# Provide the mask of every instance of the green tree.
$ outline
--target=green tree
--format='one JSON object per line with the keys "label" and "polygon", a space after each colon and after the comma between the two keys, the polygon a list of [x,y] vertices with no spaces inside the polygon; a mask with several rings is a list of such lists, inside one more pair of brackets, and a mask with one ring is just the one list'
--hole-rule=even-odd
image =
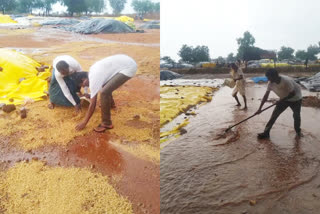
{"label": "green tree", "polygon": [[34,7],[35,1],[33,0],[18,0],[17,5],[17,11],[21,13],[32,13],[32,8]]}
{"label": "green tree", "polygon": [[118,15],[119,15],[124,8],[127,1],[128,0],[109,0],[110,4],[110,6],[111,6],[113,10],[113,14]]}
{"label": "green tree", "polygon": [[104,0],[85,0],[86,8],[87,10],[85,11],[87,15],[88,11],[90,13],[94,12],[99,13],[103,12],[104,8],[105,10],[106,5]]}
{"label": "green tree", "polygon": [[34,0],[33,4],[33,8],[37,8],[38,9],[44,10],[45,14],[48,16],[50,12],[52,9],[52,5],[58,1],[59,0]]}
{"label": "green tree", "polygon": [[316,45],[310,45],[307,49],[307,56],[309,60],[317,60],[317,59],[316,55],[320,52],[320,48]]}
{"label": "green tree", "polygon": [[242,58],[245,61],[256,60],[260,60],[261,58],[262,53],[263,55],[263,50],[257,47],[250,46],[245,49],[244,50]]}
{"label": "green tree", "polygon": [[300,50],[296,51],[295,57],[301,60],[306,60],[307,58],[307,52],[303,50]]}
{"label": "green tree", "polygon": [[63,4],[67,7],[67,10],[72,17],[74,14],[75,13],[80,13],[88,11],[88,8],[85,0],[62,0]]}
{"label": "green tree", "polygon": [[293,52],[294,54],[294,49],[293,49],[289,47],[282,46],[279,52],[278,51],[278,56],[279,60],[290,59],[294,58]]}
{"label": "green tree", "polygon": [[[154,8],[154,3],[149,0],[133,0],[131,5],[136,13],[143,16],[144,15],[148,13],[149,13],[153,12]],[[159,11],[160,9],[160,2],[159,4]]]}
{"label": "green tree", "polygon": [[196,63],[200,62],[209,61],[210,59],[209,52],[209,48],[206,46],[198,46],[194,48],[185,44],[182,47],[178,53],[178,54],[184,62],[191,63]]}
{"label": "green tree", "polygon": [[172,64],[171,65],[177,64],[176,63],[172,58],[168,56],[165,56],[160,59],[164,61],[168,64]]}
{"label": "green tree", "polygon": [[[245,31],[243,35],[243,38],[237,38],[236,40],[238,44],[238,51],[237,58],[244,59],[244,54],[247,50],[246,49],[250,48],[248,47],[253,47],[254,43],[255,43],[255,39],[249,31]],[[248,50],[251,51],[253,50]]]}
{"label": "green tree", "polygon": [[210,61],[209,50],[210,49],[206,46],[198,46],[193,49],[194,61],[194,63],[208,61]]}
{"label": "green tree", "polygon": [[236,60],[236,58],[233,53],[230,53],[227,57],[227,61],[228,63],[233,62],[237,61]]}
{"label": "green tree", "polygon": [[310,45],[305,52],[305,50],[298,50],[296,53],[296,58],[301,59],[299,60],[303,60],[305,61],[305,65],[307,69],[308,65],[309,60],[317,60],[316,54],[317,55],[319,52],[320,54],[320,50],[319,46],[315,45]]}
{"label": "green tree", "polygon": [[160,13],[160,2],[156,2],[158,3],[154,3],[153,6],[153,12],[158,13]]}
{"label": "green tree", "polygon": [[16,6],[16,1],[14,0],[0,0],[0,9],[3,14],[4,14],[8,11],[9,11],[13,10]]}
{"label": "green tree", "polygon": [[219,56],[216,60],[218,64],[222,64],[226,62],[226,60],[221,56]]}
{"label": "green tree", "polygon": [[305,59],[312,60],[316,60],[317,58],[316,56],[319,52],[320,54],[320,48],[316,45],[310,45],[305,52],[305,50],[298,50],[295,55],[296,57],[297,58],[301,60],[307,60]]}

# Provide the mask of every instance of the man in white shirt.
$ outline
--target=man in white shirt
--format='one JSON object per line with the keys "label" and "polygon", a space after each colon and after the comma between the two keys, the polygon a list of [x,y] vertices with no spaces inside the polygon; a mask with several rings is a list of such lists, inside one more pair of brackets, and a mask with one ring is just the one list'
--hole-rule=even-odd
{"label": "man in white shirt", "polygon": [[270,131],[272,127],[276,120],[283,111],[288,107],[289,107],[293,110],[294,126],[297,137],[302,137],[300,126],[301,124],[301,115],[300,117],[302,99],[302,95],[300,86],[291,78],[283,75],[279,75],[277,70],[273,69],[269,69],[266,73],[266,77],[267,77],[269,81],[268,83],[267,90],[261,102],[261,104],[256,114],[260,114],[262,108],[264,104],[267,100],[271,90],[281,99],[277,103],[277,104],[268,123],[266,125],[264,132],[258,134],[258,138],[261,139],[270,138]]}
{"label": "man in white shirt", "polygon": [[245,105],[243,109],[247,109],[247,102],[245,94],[245,82],[244,75],[241,68],[239,67],[234,63],[232,63],[231,66],[232,70],[231,71],[231,75],[233,79],[236,83],[235,87],[232,93],[232,95],[235,99],[237,102],[237,106],[241,106],[241,105],[237,96],[238,91],[243,97]]}
{"label": "man in white shirt", "polygon": [[80,130],[84,129],[86,125],[89,121],[95,109],[97,100],[98,93],[100,92],[101,112],[102,118],[102,122],[99,126],[94,129],[97,132],[102,132],[108,129],[112,129],[113,127],[111,119],[112,93],[115,90],[127,81],[134,76],[137,70],[137,65],[135,61],[130,57],[126,55],[120,54],[107,57],[97,62],[90,67],[88,77],[87,79],[83,79],[83,83],[82,86],[89,86],[90,92],[90,105],[84,120],[76,126],[76,130]]}
{"label": "man in white shirt", "polygon": [[49,93],[50,101],[49,108],[53,109],[55,105],[68,106],[74,106],[77,112],[80,110],[80,100],[76,92],[80,89],[73,79],[74,74],[81,71],[82,69],[78,61],[77,61],[72,57],[67,55],[63,55],[55,58],[53,62],[53,66],[52,77],[50,84]]}

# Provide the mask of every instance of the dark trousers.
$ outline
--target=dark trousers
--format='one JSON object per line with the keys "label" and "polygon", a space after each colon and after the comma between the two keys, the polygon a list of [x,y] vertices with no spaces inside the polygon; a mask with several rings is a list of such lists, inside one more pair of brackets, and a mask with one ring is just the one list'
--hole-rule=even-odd
{"label": "dark trousers", "polygon": [[281,113],[289,107],[292,109],[293,113],[294,122],[294,126],[296,133],[300,133],[301,131],[300,124],[301,126],[301,116],[300,116],[302,100],[300,100],[292,102],[288,101],[284,101],[277,104],[272,114],[272,115],[265,128],[265,132],[268,133],[269,133],[273,125]]}
{"label": "dark trousers", "polygon": [[102,123],[106,125],[110,125],[112,124],[111,119],[111,108],[113,100],[112,96],[112,92],[122,85],[123,84],[128,80],[131,78],[119,73],[118,73],[107,82],[103,87],[101,91],[100,99],[101,101],[101,107]]}

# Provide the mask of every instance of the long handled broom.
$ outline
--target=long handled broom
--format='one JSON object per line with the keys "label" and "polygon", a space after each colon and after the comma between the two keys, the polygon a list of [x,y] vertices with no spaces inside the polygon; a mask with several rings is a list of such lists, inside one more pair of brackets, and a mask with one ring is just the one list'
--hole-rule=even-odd
{"label": "long handled broom", "polygon": [[[234,127],[248,120],[257,115],[258,114],[253,114],[253,115],[237,123],[233,125],[228,127],[225,131],[224,133],[226,133]],[[278,103],[275,103],[261,110],[261,112],[262,112],[276,105]]]}

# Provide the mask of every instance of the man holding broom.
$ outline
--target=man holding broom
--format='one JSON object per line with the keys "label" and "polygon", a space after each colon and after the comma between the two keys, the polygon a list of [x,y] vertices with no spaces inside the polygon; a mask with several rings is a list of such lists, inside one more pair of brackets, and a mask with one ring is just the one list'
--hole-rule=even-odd
{"label": "man holding broom", "polygon": [[302,95],[300,86],[291,78],[283,75],[279,75],[277,70],[273,69],[269,69],[266,73],[266,77],[267,77],[269,81],[268,83],[267,90],[261,102],[260,106],[258,110],[255,114],[260,114],[262,108],[264,104],[267,100],[271,90],[281,99],[276,103],[276,106],[269,121],[266,125],[264,132],[258,134],[258,139],[266,139],[270,137],[270,131],[273,125],[282,112],[288,108],[286,107],[290,107],[293,112],[294,126],[296,133],[297,138],[302,136],[300,125],[301,125],[301,118],[300,116],[302,99]]}

